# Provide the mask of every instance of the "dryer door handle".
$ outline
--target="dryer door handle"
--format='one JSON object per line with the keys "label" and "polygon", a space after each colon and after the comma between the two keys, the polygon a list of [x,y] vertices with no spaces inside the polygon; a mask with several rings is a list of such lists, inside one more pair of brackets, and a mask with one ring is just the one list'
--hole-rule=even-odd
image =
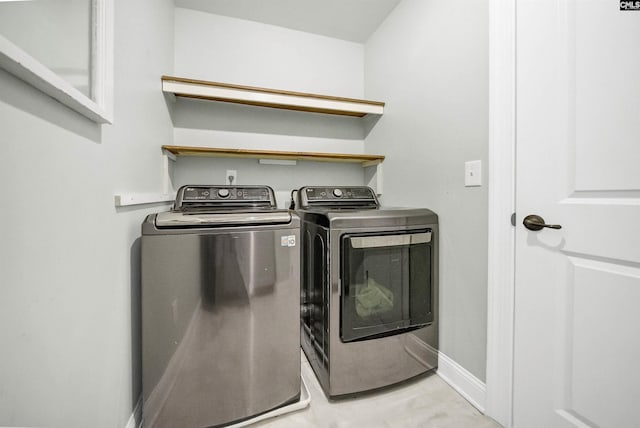
{"label": "dryer door handle", "polygon": [[353,248],[375,248],[384,247],[405,246],[431,242],[432,236],[432,232],[421,232],[419,233],[407,234],[391,235],[365,236],[351,237],[350,240]]}

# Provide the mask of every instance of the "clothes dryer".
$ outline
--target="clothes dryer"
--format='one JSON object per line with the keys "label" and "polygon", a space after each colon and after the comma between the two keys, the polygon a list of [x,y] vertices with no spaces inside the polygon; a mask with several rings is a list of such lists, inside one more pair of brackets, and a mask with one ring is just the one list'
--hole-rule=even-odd
{"label": "clothes dryer", "polygon": [[335,398],[389,386],[435,369],[438,356],[438,217],[433,211],[422,208],[382,208],[371,188],[354,186],[322,187],[308,186],[298,190],[296,209],[301,218],[302,249],[301,334],[302,347],[327,396]]}

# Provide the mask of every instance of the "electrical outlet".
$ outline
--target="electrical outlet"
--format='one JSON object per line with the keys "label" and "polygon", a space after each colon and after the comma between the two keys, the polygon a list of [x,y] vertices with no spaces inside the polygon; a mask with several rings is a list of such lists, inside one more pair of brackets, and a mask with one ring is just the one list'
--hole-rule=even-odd
{"label": "electrical outlet", "polygon": [[237,171],[235,170],[227,170],[226,173],[225,180],[225,184],[228,185],[233,185],[237,184]]}
{"label": "electrical outlet", "polygon": [[465,186],[469,187],[472,186],[482,186],[482,168],[480,159],[475,161],[471,161],[465,162]]}

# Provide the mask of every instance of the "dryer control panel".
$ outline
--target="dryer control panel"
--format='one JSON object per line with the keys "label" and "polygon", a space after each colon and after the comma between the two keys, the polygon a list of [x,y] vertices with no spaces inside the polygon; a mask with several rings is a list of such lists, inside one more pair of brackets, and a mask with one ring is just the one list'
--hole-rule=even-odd
{"label": "dryer control panel", "polygon": [[332,207],[336,206],[379,207],[379,203],[374,192],[371,188],[364,186],[349,186],[327,187],[307,186],[298,190],[298,203],[299,208],[318,207],[328,206]]}

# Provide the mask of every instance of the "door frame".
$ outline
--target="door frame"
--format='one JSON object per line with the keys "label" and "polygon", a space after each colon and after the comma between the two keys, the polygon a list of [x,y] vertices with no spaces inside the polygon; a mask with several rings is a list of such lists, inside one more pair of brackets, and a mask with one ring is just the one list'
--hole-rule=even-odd
{"label": "door frame", "polygon": [[507,428],[513,426],[513,389],[515,265],[515,231],[511,217],[515,210],[516,102],[516,0],[489,0],[489,103],[488,250],[487,336],[486,395],[485,413]]}

